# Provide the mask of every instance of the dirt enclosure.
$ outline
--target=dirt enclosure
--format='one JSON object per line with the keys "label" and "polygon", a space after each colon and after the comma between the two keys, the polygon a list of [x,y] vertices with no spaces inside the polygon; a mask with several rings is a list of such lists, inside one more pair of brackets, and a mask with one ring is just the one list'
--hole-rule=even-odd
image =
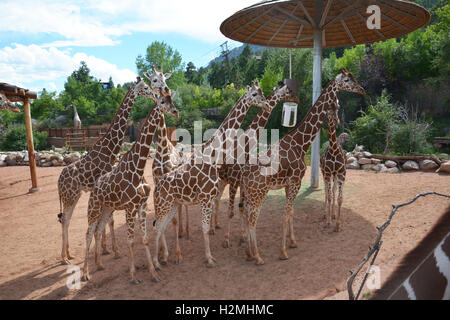
{"label": "dirt enclosure", "polygon": [[[160,271],[163,279],[160,283],[153,283],[145,266],[145,255],[139,232],[135,249],[138,279],[143,281],[138,285],[129,284],[129,278],[124,211],[115,212],[116,234],[122,257],[116,261],[111,254],[104,257],[105,271],[95,271],[92,247],[90,256],[91,282],[81,284],[81,289],[70,290],[66,285],[68,277],[67,266],[60,264],[61,226],[57,220],[59,205],[57,190],[57,180],[62,168],[37,168],[41,192],[27,194],[30,184],[28,167],[7,167],[0,170],[0,299],[325,299],[347,299],[346,282],[350,269],[357,265],[375,239],[377,226],[384,222],[390,212],[392,204],[398,204],[411,199],[417,194],[428,190],[450,194],[450,176],[419,172],[398,174],[379,174],[363,171],[348,171],[343,203],[344,227],[339,234],[324,228],[323,213],[324,194],[322,184],[320,191],[312,192],[308,191],[309,171],[296,201],[294,222],[298,248],[288,250],[289,260],[279,261],[281,238],[281,222],[284,205],[284,191],[272,191],[266,199],[257,227],[258,242],[265,264],[261,266],[246,261],[244,247],[239,245],[240,223],[237,215],[232,219],[231,248],[222,248],[226,223],[227,189],[222,200],[219,220],[222,227],[210,238],[212,254],[217,259],[217,267],[211,269],[205,268],[204,247],[200,224],[200,211],[198,206],[190,207],[191,239],[181,239],[183,262],[179,265],[174,264],[174,232],[170,225],[166,232],[170,253],[169,264]],[[404,255],[420,241],[450,204],[450,200],[434,196],[428,196],[399,211],[384,235],[382,249],[375,264],[380,267],[382,282],[387,278]],[[74,213],[69,231],[71,254],[76,256],[72,263],[81,267],[84,253],[88,194],[83,194]],[[149,226],[153,220],[152,196],[149,205]],[[151,181],[151,160],[146,168],[146,177]],[[108,231],[108,248],[110,248],[110,239]]]}

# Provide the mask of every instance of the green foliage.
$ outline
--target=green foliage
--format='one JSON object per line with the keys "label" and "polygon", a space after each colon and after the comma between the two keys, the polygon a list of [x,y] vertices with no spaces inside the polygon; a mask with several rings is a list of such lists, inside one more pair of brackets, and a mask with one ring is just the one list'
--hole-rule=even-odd
{"label": "green foliage", "polygon": [[365,146],[367,150],[369,150],[374,153],[381,153],[385,150],[386,144],[386,136],[389,127],[392,127],[392,125],[398,117],[398,111],[394,105],[388,100],[390,99],[385,90],[375,105],[371,105],[366,112],[362,110],[361,116],[352,122],[353,128],[351,133],[354,143]]}
{"label": "green foliage", "polygon": [[425,122],[411,121],[405,123],[397,124],[393,127],[391,140],[390,143],[390,147],[394,152],[402,154],[417,153],[428,153],[433,150],[431,144],[427,142],[429,135],[429,124]]}
{"label": "green foliage", "polygon": [[[0,140],[0,150],[5,151],[12,151],[27,150],[27,143],[26,130],[25,125],[19,125],[17,126],[13,126],[6,131],[4,135]],[[35,150],[43,150],[48,147],[47,140],[47,132],[38,132],[33,128],[33,141]]]}
{"label": "green foliage", "polygon": [[136,66],[139,74],[143,77],[143,71],[149,71],[153,67],[157,68],[162,67],[164,73],[172,73],[172,76],[167,80],[167,84],[171,89],[176,90],[181,85],[185,83],[186,79],[183,71],[184,67],[180,53],[164,42],[155,41],[147,47],[145,58],[141,55],[139,55],[136,60]]}

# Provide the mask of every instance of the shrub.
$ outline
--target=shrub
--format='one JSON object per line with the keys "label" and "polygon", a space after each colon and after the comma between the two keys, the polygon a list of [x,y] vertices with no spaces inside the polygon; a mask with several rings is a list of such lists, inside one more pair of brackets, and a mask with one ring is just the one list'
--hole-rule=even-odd
{"label": "shrub", "polygon": [[415,121],[410,121],[405,123],[396,124],[393,129],[390,144],[391,150],[397,153],[405,154],[412,153],[429,153],[432,149],[431,144],[427,142],[430,127],[428,123],[424,122],[423,123]]}
{"label": "shrub", "polygon": [[[27,143],[26,130],[25,125],[17,125],[19,126],[14,126],[8,129],[3,136],[0,141],[0,149],[6,151],[12,151],[27,150]],[[43,150],[48,147],[47,138],[47,132],[38,132],[33,128],[33,136],[34,148],[37,150]]]}

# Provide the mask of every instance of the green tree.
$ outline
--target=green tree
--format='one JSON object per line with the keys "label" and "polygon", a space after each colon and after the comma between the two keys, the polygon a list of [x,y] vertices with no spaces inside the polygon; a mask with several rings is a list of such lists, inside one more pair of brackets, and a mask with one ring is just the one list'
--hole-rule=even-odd
{"label": "green tree", "polygon": [[136,59],[136,66],[139,74],[143,77],[143,72],[150,70],[153,67],[162,67],[165,73],[172,73],[172,76],[167,81],[167,85],[174,90],[179,86],[187,82],[183,71],[184,67],[180,53],[164,42],[154,41],[147,48],[145,56],[139,55]]}

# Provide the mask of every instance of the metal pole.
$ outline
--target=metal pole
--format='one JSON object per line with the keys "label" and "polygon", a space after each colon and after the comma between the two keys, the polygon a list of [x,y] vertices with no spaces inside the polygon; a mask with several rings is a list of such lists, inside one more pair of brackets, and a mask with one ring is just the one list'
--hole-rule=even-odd
{"label": "metal pole", "polygon": [[[320,95],[322,90],[321,84],[322,80],[322,30],[315,30],[314,33],[313,65],[313,95],[312,100],[313,104],[316,102]],[[311,183],[310,188],[315,189],[319,188],[319,178],[320,156],[320,129],[312,144],[311,148]]]}
{"label": "metal pole", "polygon": [[30,193],[35,192],[40,190],[37,183],[36,164],[32,129],[31,117],[30,108],[30,100],[27,96],[24,101],[24,115],[26,131],[27,136],[28,154],[30,171],[32,183],[32,188],[28,189]]}

